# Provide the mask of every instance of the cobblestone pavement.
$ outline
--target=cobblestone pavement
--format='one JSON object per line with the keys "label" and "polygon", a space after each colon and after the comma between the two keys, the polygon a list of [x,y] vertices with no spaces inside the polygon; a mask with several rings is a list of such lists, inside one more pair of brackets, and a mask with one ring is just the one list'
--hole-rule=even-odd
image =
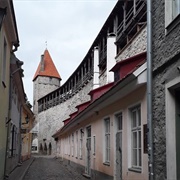
{"label": "cobblestone pavement", "polygon": [[35,157],[35,159],[31,166],[29,168],[23,180],[87,180],[87,179],[75,171],[74,172],[73,168],[66,167],[63,163],[52,157]]}

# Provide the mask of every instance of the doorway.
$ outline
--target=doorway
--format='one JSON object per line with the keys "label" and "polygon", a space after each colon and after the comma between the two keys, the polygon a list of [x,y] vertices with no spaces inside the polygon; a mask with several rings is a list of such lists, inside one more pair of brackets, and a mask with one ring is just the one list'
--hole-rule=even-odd
{"label": "doorway", "polygon": [[116,167],[116,179],[118,180],[122,180],[122,113],[118,113],[120,114],[115,115],[117,128],[116,139],[116,163],[115,161]]}

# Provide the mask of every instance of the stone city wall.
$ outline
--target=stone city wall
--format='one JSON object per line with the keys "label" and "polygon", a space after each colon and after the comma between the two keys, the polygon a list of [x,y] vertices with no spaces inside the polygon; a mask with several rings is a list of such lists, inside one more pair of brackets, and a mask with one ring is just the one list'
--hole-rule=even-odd
{"label": "stone city wall", "polygon": [[56,106],[50,108],[45,111],[43,111],[37,115],[37,118],[36,118],[39,123],[39,135],[38,133],[39,147],[41,142],[42,143],[44,148],[45,141],[47,146],[51,141],[52,147],[52,153],[55,154],[55,142],[53,138],[52,137],[53,134],[62,127],[64,123],[62,121],[70,117],[69,116],[69,115],[77,110],[75,107],[80,104],[90,100],[90,96],[88,94],[92,89],[93,81],[91,80],[87,85],[83,87],[80,91],[69,99],[62,103]]}
{"label": "stone city wall", "polygon": [[147,43],[147,28],[145,27],[132,41],[130,44],[128,44],[127,48],[126,48],[119,53],[116,59],[117,63],[118,62],[122,60],[126,59],[135,55],[143,52],[146,51]]}

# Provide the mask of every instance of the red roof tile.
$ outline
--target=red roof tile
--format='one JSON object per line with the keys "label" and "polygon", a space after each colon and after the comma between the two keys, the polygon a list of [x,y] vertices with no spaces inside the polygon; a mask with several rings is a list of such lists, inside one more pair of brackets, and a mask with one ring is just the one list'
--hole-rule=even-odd
{"label": "red roof tile", "polygon": [[44,64],[44,68],[42,71],[41,66],[41,60],[34,76],[33,81],[39,76],[53,77],[57,78],[61,80],[61,78],[56,68],[50,55],[48,50],[46,49],[44,52],[44,58],[43,56]]}

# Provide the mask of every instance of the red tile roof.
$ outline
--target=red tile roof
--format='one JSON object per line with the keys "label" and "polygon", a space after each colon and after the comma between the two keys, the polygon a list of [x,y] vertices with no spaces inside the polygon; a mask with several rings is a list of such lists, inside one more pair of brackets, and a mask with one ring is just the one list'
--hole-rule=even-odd
{"label": "red tile roof", "polygon": [[44,58],[43,56],[44,62],[44,70],[41,70],[41,60],[34,76],[33,81],[39,76],[53,77],[57,78],[61,80],[61,78],[56,68],[50,55],[48,50],[46,49],[44,52]]}

